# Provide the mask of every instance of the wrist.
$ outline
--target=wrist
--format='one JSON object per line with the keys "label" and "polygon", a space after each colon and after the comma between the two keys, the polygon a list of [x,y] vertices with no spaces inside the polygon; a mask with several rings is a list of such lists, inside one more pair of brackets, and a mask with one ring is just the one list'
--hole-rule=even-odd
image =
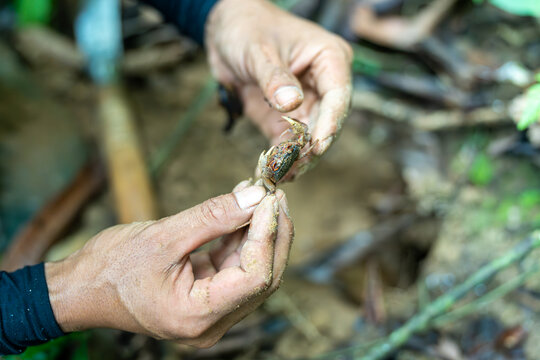
{"label": "wrist", "polygon": [[99,289],[99,281],[92,280],[93,274],[88,269],[84,269],[83,261],[76,254],[58,262],[45,263],[45,273],[51,306],[56,320],[59,325],[64,332],[80,331],[92,328],[101,327],[110,327],[104,315],[113,312],[108,310],[106,297],[108,292],[103,289]]}
{"label": "wrist", "polygon": [[62,261],[51,263],[45,263],[45,273],[51,306],[56,320],[59,325],[65,333],[80,330],[84,330],[85,328],[78,318],[81,314],[75,309],[73,295],[73,280],[71,280],[72,272],[68,271],[68,258]]}
{"label": "wrist", "polygon": [[65,296],[65,285],[67,282],[66,275],[63,262],[57,262],[55,263],[45,263],[45,274],[50,301],[54,316],[58,324],[65,333],[75,331],[75,330],[71,324],[72,323],[69,302],[70,302],[67,296]]}
{"label": "wrist", "polygon": [[145,332],[133,315],[126,306],[124,297],[120,296],[122,285],[122,279],[128,269],[120,266],[103,253],[95,250],[103,248],[99,244],[100,237],[108,240],[108,244],[114,243],[113,238],[123,239],[122,227],[117,227],[115,232],[106,231],[92,239],[84,248],[59,262],[45,263],[45,273],[51,305],[56,321],[64,332],[79,331],[94,328],[109,328],[140,333]]}

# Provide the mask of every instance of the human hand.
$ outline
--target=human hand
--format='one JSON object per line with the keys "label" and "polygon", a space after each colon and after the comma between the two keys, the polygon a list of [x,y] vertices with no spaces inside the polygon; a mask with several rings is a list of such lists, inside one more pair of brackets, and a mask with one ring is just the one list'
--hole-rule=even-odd
{"label": "human hand", "polygon": [[[102,232],[92,239],[80,250],[64,260],[56,263],[46,263],[46,277],[53,311],[60,326],[66,332],[99,327],[106,327],[139,333],[201,347],[207,347],[216,343],[230,327],[256,308],[278,287],[286,264],[293,235],[293,226],[289,217],[285,194],[281,191],[269,196],[263,187],[251,185],[246,181],[236,186],[233,193],[220,196],[177,214],[160,220],[112,227]],[[201,246],[222,235],[210,251],[192,252]],[[239,228],[250,221],[250,226]]]}
{"label": "human hand", "polygon": [[[228,88],[233,87],[239,92],[244,104],[244,111],[259,127],[274,145],[282,141],[279,136],[289,125],[280,119],[282,113],[290,112],[289,116],[308,124],[312,135],[313,150],[305,159],[314,160],[328,149],[340,130],[349,108],[352,88],[350,64],[352,60],[352,50],[345,41],[310,22],[296,17],[263,0],[221,0],[211,12],[206,29],[206,46],[213,75]],[[265,100],[271,105],[270,109]]]}

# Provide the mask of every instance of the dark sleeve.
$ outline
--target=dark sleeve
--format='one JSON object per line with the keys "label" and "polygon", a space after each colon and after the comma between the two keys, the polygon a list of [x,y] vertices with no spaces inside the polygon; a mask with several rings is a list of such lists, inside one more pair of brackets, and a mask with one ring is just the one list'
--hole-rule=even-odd
{"label": "dark sleeve", "polygon": [[15,354],[23,352],[27,347],[40,344],[60,336],[64,335],[56,321],[51,306],[45,276],[44,263],[26,267],[11,273],[5,272],[0,272],[0,355]]}
{"label": "dark sleeve", "polygon": [[142,0],[146,3],[154,7],[162,13],[166,21],[170,22],[176,25],[182,33],[190,37],[202,45],[204,41],[204,31],[206,21],[211,9],[219,0]]}

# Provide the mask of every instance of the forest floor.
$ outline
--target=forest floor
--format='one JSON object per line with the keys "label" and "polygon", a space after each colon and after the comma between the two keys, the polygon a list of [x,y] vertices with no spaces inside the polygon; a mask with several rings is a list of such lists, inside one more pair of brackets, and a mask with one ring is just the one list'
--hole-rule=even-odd
{"label": "forest floor", "polygon": [[[515,245],[540,226],[539,141],[533,138],[533,131],[518,133],[506,110],[524,88],[500,79],[477,87],[459,84],[453,74],[440,75],[446,84],[455,84],[467,99],[481,97],[482,106],[447,104],[452,90],[441,91],[443,101],[421,91],[399,89],[398,83],[411,84],[407,78],[392,83],[388,64],[386,76],[357,75],[353,108],[338,140],[315,168],[292,183],[280,185],[287,195],[296,233],[283,285],[261,308],[238,324],[213,348],[200,350],[107,330],[98,330],[69,337],[66,353],[74,356],[81,342],[91,358],[116,359],[204,359],[353,358],[413,317],[487,263],[510,252]],[[59,67],[36,67],[23,70],[42,91],[32,96],[7,81],[0,88],[0,127],[1,227],[0,248],[4,248],[20,225],[67,184],[90,155],[99,156],[99,130],[96,125],[96,90],[83,75]],[[253,176],[259,155],[269,144],[248,119],[240,118],[230,132],[223,131],[227,116],[214,97],[179,141],[166,166],[154,180],[161,217],[174,214],[217,195],[230,192],[237,183]],[[509,291],[484,302],[476,302],[468,314],[455,316],[430,324],[408,338],[392,359],[537,359],[540,349],[540,277],[538,273]],[[126,78],[124,83],[147,159],[157,152],[211,75],[200,53],[171,69]],[[497,67],[518,60],[535,70],[540,69],[540,61],[530,55],[540,48],[538,23],[520,22],[517,30],[509,26],[519,20],[488,10],[481,27],[453,41],[469,64]],[[46,259],[60,259],[115,222],[113,198],[107,188],[90,201],[59,242],[48,251]],[[540,253],[533,253],[518,264],[474,286],[468,295],[454,304],[454,309],[484,297],[498,286],[510,283],[540,260]],[[460,32],[479,10],[466,8],[439,34],[442,39],[450,32]],[[417,55],[398,51],[393,61],[407,68]],[[491,114],[506,113],[494,123],[484,123],[474,108]],[[382,68],[388,54],[376,48]],[[0,79],[10,79],[4,67],[0,66]],[[367,101],[375,93],[383,102]],[[489,40],[492,32],[505,41]],[[473,124],[466,122],[472,118],[481,120]],[[469,29],[481,26],[471,21]],[[456,118],[463,122],[448,126]]]}

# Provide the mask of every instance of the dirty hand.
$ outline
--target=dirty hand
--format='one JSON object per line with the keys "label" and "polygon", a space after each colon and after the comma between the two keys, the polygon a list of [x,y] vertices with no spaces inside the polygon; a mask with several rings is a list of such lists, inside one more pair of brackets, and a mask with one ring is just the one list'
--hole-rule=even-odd
{"label": "dirty hand", "polygon": [[279,120],[282,112],[309,125],[313,141],[318,143],[312,149],[312,155],[320,156],[327,150],[339,131],[349,108],[352,88],[350,64],[352,60],[352,50],[345,41],[310,22],[296,17],[263,0],[221,0],[212,11],[206,26],[206,44],[209,60],[214,75],[223,85],[237,89],[243,101],[246,114],[253,119],[274,145],[280,142],[279,135],[289,127],[286,122]]}
{"label": "dirty hand", "polygon": [[[53,312],[61,328],[66,332],[98,327],[105,327],[145,334],[161,339],[167,339],[200,347],[212,346],[232,326],[264,301],[278,286],[285,267],[292,239],[293,226],[288,214],[286,198],[282,191],[266,196],[266,191],[261,186],[251,186],[247,181],[238,185],[231,194],[219,196],[178,214],[156,221],[115,226],[102,232],[91,240],[80,250],[63,261],[45,264],[46,275]],[[201,246],[223,235],[210,251],[192,252]],[[251,220],[251,226],[237,229]]]}

